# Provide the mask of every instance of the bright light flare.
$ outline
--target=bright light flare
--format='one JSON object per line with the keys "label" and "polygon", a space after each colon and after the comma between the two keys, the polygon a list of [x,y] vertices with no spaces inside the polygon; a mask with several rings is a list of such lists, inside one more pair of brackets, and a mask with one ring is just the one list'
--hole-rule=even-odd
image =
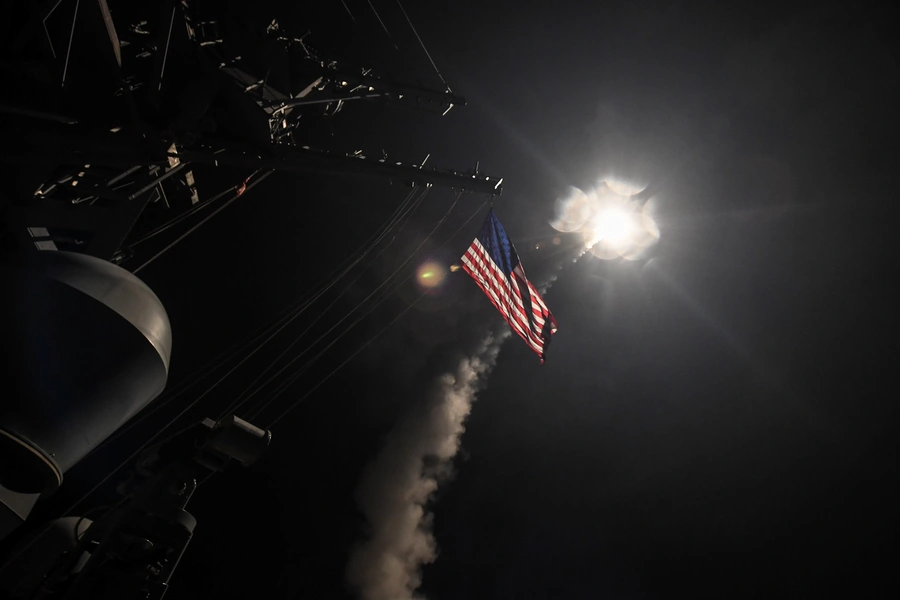
{"label": "bright light flare", "polygon": [[621,257],[634,260],[641,257],[647,249],[659,240],[659,229],[651,214],[650,202],[643,203],[632,199],[634,193],[640,192],[641,188],[627,183],[607,180],[601,182],[596,189],[586,192],[573,188],[568,189],[565,197],[558,199],[556,205],[556,217],[550,224],[560,232],[577,232],[581,234],[586,248],[599,258],[610,259]]}
{"label": "bright light flare", "polygon": [[556,200],[556,217],[550,223],[558,232],[569,233],[579,231],[589,219],[592,212],[592,198],[584,192],[571,186],[566,190],[566,195]]}
{"label": "bright light flare", "polygon": [[623,246],[631,243],[637,228],[632,215],[620,209],[608,209],[595,216],[590,223],[590,233],[594,243],[601,241],[607,242],[610,246]]}

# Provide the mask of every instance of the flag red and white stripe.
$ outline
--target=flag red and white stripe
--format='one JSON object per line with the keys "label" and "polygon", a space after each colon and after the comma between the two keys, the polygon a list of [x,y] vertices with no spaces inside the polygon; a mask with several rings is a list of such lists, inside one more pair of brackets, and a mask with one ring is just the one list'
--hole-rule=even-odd
{"label": "flag red and white stripe", "polygon": [[528,281],[514,248],[492,210],[491,210],[481,231],[462,258],[462,267],[473,279],[491,301],[517,335],[521,337],[532,350],[538,354],[543,362],[551,336],[557,329],[556,321],[535,287]]}

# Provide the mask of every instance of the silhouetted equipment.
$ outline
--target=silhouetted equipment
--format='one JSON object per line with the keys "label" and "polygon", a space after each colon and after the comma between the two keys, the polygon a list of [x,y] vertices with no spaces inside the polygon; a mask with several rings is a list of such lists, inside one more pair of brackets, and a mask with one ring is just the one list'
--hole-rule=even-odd
{"label": "silhouetted equipment", "polygon": [[0,569],[0,597],[7,599],[29,598],[44,580],[45,576],[52,571],[62,556],[75,550],[79,540],[93,523],[91,519],[73,516],[60,518],[52,521],[32,532],[22,540],[14,551],[12,560]]}
{"label": "silhouetted equipment", "polygon": [[[129,261],[178,226],[191,233],[230,201],[193,223],[188,220],[227,194],[243,194],[274,171],[382,177],[401,185],[440,186],[497,196],[502,192],[502,179],[471,171],[443,170],[391,158],[380,148],[368,158],[359,149],[324,149],[329,142],[314,139],[315,126],[356,102],[375,101],[422,108],[443,116],[466,101],[460,96],[395,78],[382,71],[321,55],[301,38],[293,38],[275,21],[258,28],[230,13],[230,2],[170,0],[160,3],[123,2],[110,9],[106,2],[53,1],[36,3],[8,2],[11,14],[0,20],[9,35],[1,37],[5,87],[0,85],[0,177],[5,182],[0,192],[0,340],[8,378],[0,406],[0,542],[22,525],[40,496],[57,490],[65,473],[162,392],[167,380],[172,339],[167,313],[153,291],[125,268],[141,269]],[[217,423],[209,420],[142,456],[123,503],[98,520],[65,517],[36,530],[0,569],[0,598],[105,599],[160,599],[196,524],[185,508],[199,480],[231,463],[252,464],[268,446],[270,434],[232,416]],[[208,194],[202,178],[217,166],[227,173],[223,192]]]}
{"label": "silhouetted equipment", "polygon": [[168,583],[191,539],[197,521],[185,508],[201,481],[229,466],[233,460],[247,467],[260,457],[271,441],[271,433],[260,429],[232,415],[218,422],[208,419],[188,430],[148,450],[139,457],[132,478],[119,489],[125,496],[124,500],[95,521],[70,517],[55,521],[39,533],[23,541],[0,571],[0,596],[11,599],[104,600],[160,600],[168,589]]}
{"label": "silhouetted equipment", "polygon": [[381,71],[322,54],[301,38],[292,37],[275,20],[260,29],[236,23],[233,15],[220,20],[220,3],[185,0],[149,10],[132,7],[144,20],[118,16],[130,11],[110,12],[105,2],[83,5],[69,21],[57,1],[33,7],[16,32],[11,59],[5,63],[18,93],[0,92],[0,125],[5,139],[0,162],[9,165],[5,227],[8,240],[18,248],[70,250],[125,264],[130,259],[129,236],[143,224],[182,215],[209,196],[194,170],[218,167],[256,172],[264,170],[387,178],[396,184],[445,187],[495,196],[502,194],[502,179],[475,172],[428,167],[374,150],[368,158],[361,150],[327,148],[309,132],[350,104],[361,102],[388,102],[445,115],[455,106],[465,106],[464,97],[400,80]]}

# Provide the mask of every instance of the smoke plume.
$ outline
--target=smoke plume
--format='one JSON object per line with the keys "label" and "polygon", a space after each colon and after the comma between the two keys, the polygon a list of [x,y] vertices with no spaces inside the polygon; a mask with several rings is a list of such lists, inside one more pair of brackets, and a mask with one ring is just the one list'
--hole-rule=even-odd
{"label": "smoke plume", "polygon": [[502,342],[509,335],[508,331],[498,336],[488,336],[471,356],[463,359],[455,370],[439,377],[429,397],[395,426],[388,436],[381,452],[365,471],[358,492],[357,502],[369,525],[369,539],[358,544],[352,551],[346,574],[348,584],[355,589],[362,600],[411,600],[417,597],[416,591],[421,583],[421,568],[437,558],[437,547],[432,531],[432,517],[428,504],[439,485],[451,475],[453,459],[460,447],[460,437],[476,394],[493,367]]}

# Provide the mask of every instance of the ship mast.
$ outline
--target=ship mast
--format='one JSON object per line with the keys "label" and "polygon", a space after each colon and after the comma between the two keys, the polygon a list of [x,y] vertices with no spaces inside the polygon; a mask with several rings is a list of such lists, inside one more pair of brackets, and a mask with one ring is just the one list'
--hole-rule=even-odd
{"label": "ship mast", "polygon": [[[12,279],[2,336],[21,367],[11,369],[14,397],[0,417],[0,510],[0,541],[23,523],[40,496],[58,488],[64,474],[158,395],[167,381],[172,338],[167,315],[157,297],[134,274],[151,261],[131,271],[113,264],[126,260],[132,229],[151,212],[178,216],[130,244],[136,246],[229,193],[234,196],[162,250],[168,249],[273,171],[380,177],[407,186],[438,186],[493,196],[501,193],[502,180],[473,171],[438,170],[419,163],[366,157],[361,151],[340,152],[317,147],[304,136],[307,121],[336,116],[345,105],[365,101],[389,102],[427,110],[442,116],[466,101],[456,94],[404,82],[369,68],[318,55],[302,38],[291,37],[273,20],[259,38],[241,46],[191,0],[170,0],[152,8],[126,2],[112,13],[106,1],[52,0],[31,6],[15,2],[1,26],[10,28],[4,75],[8,85],[0,90],[0,174],[6,183],[1,199],[6,205],[1,251],[31,250],[19,261],[0,262]],[[0,593],[27,588],[27,597],[94,598],[98,592],[124,598],[161,598],[193,532],[194,518],[184,510],[198,482],[232,463],[251,464],[268,445],[270,434],[232,415],[154,442],[172,420],[123,464],[138,456],[136,486],[123,488],[124,501],[92,525],[84,516],[59,519],[0,566]],[[239,181],[208,201],[201,200],[193,169],[199,167],[219,167]],[[131,10],[158,10],[157,19],[113,19]],[[262,47],[269,55],[255,58],[243,50]],[[69,510],[74,509],[119,470],[115,470]]]}
{"label": "ship mast", "polygon": [[[333,117],[349,104],[360,101],[393,103],[445,115],[455,106],[465,106],[465,99],[455,94],[397,80],[374,69],[319,55],[304,39],[290,36],[275,20],[250,44],[230,40],[225,27],[190,1],[167,2],[154,25],[142,20],[126,24],[115,22],[104,0],[74,13],[70,22],[62,18],[57,2],[33,10],[12,46],[22,56],[41,52],[60,74],[55,93],[52,85],[38,95],[44,98],[66,94],[71,115],[51,104],[22,106],[8,100],[0,103],[0,115],[10,122],[2,161],[27,174],[47,173],[41,180],[20,177],[16,199],[10,205],[12,237],[18,244],[48,250],[65,248],[112,260],[150,205],[165,205],[166,211],[183,212],[202,201],[194,172],[195,165],[243,169],[379,177],[401,185],[447,187],[463,192],[500,195],[503,180],[471,170],[438,169],[415,161],[366,156],[361,150],[337,151],[314,147],[304,134],[310,120]],[[85,63],[106,67],[108,74],[85,73]],[[51,42],[54,22],[66,45]],[[91,33],[103,43],[78,46]],[[268,55],[254,58],[251,50],[260,46]],[[111,97],[102,97],[101,83],[109,89]]]}

